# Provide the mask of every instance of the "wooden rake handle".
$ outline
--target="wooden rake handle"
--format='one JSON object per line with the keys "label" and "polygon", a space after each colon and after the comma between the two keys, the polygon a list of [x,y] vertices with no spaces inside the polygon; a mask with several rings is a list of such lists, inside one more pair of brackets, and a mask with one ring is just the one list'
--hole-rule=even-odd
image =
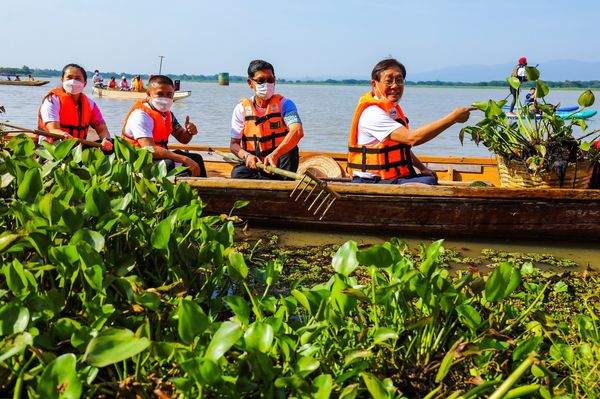
{"label": "wooden rake handle", "polygon": [[[55,139],[62,140],[66,139],[64,135],[50,132],[43,131],[38,129],[29,129],[9,124],[4,122],[0,122],[0,126],[1,125],[17,130],[16,131],[35,134]],[[93,147],[100,148],[102,144],[84,139],[76,139],[81,143],[88,146]]]}

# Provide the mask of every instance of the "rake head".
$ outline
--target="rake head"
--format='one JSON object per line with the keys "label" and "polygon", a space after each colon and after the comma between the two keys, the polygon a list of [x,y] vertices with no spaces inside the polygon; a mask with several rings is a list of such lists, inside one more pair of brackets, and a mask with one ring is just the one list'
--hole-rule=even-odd
{"label": "rake head", "polygon": [[316,216],[323,207],[323,210],[318,220],[322,220],[335,201],[342,196],[340,195],[329,187],[326,182],[323,181],[307,170],[303,176],[299,179],[297,184],[290,195],[297,203],[303,196],[303,203],[307,203],[309,199],[314,193],[316,195],[308,207],[308,211],[310,211],[316,206],[312,214]]}

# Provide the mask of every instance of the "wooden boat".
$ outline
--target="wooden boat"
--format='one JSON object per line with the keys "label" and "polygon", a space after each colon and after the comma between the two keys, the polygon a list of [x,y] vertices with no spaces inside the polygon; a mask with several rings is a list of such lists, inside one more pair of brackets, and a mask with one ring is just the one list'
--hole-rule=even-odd
{"label": "wooden boat", "polygon": [[[99,97],[104,98],[112,98],[132,100],[141,100],[146,98],[146,91],[142,92],[122,91],[115,89],[102,88],[94,87],[92,92]],[[191,91],[176,91],[174,94],[174,102],[191,96]]]}
{"label": "wooden boat", "polygon": [[10,81],[6,80],[0,80],[0,85],[8,85],[29,86],[41,86],[46,84],[50,82],[49,81],[43,80],[36,80],[32,81],[26,80],[17,81],[11,80]]}
{"label": "wooden boat", "polygon": [[[206,147],[191,147],[203,154],[209,178],[178,178],[177,182],[186,182],[196,190],[204,203],[206,214],[229,214],[237,200],[248,200],[250,205],[232,212],[253,226],[270,227],[305,228],[329,232],[348,231],[389,235],[406,234],[441,238],[452,237],[535,238],[586,241],[600,241],[600,190],[586,189],[514,189],[500,188],[495,158],[419,157],[429,168],[437,171],[441,186],[397,186],[328,182],[329,186],[341,195],[321,221],[307,210],[309,204],[294,201],[289,197],[297,182],[285,181],[236,180],[228,178],[232,165],[206,152]],[[340,154],[326,154],[333,157],[345,169],[345,156]],[[487,187],[470,187],[468,182],[485,181],[492,185]],[[303,156],[312,154],[306,151]]]}

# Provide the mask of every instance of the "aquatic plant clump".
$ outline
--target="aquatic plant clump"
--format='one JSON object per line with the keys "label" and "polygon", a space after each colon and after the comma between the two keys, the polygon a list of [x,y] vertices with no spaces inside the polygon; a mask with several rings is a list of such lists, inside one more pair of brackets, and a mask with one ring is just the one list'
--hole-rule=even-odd
{"label": "aquatic plant clump", "polygon": [[[598,304],[598,276],[587,276],[589,294],[567,281],[536,278],[536,268],[501,263],[486,277],[473,270],[451,274],[444,265],[442,241],[422,246],[418,257],[408,257],[400,241],[360,248],[352,241],[330,251],[328,272],[323,282],[274,291],[287,269],[286,255],[262,260],[255,251],[241,253],[234,242],[232,216],[203,214],[202,200],[185,184],[174,184],[163,164],[153,164],[150,154],[117,139],[113,155],[79,147],[74,140],[37,148],[29,138],[20,135],[0,149],[0,261],[0,391],[14,397],[272,397],[397,397],[416,398],[479,397],[540,397],[590,395],[598,390],[597,365],[600,358],[597,314]],[[544,311],[547,300],[578,293],[570,317],[558,321]]]}

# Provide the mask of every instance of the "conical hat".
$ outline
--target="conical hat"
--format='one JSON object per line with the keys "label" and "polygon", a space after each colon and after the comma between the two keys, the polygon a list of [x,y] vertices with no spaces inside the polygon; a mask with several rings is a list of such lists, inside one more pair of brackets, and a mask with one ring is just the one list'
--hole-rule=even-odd
{"label": "conical hat", "polygon": [[330,156],[315,154],[301,157],[297,173],[300,174],[304,174],[307,170],[314,174],[317,177],[337,178],[344,177],[344,172],[340,165]]}

